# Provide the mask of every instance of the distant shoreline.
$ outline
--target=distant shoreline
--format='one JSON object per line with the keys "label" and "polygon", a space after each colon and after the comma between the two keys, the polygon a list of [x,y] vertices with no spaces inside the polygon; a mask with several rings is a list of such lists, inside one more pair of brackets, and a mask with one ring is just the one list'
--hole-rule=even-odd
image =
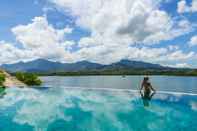
{"label": "distant shoreline", "polygon": [[185,68],[176,68],[168,67],[157,64],[144,62],[142,61],[135,61],[131,60],[123,59],[117,62],[106,65],[97,63],[93,63],[88,61],[80,61],[72,63],[67,63],[55,62],[44,59],[36,59],[36,60],[25,62],[20,62],[12,64],[5,64],[1,66],[3,69],[12,72],[22,72],[33,73],[44,76],[52,76],[56,75],[61,76],[80,76],[101,75],[156,75],[177,76],[197,76],[197,69]]}
{"label": "distant shoreline", "polygon": [[[180,70],[174,69],[169,70],[151,69],[109,69],[105,70],[90,70],[72,71],[62,71],[52,72],[54,71],[48,72],[38,72],[40,71],[31,72],[29,73],[33,73],[39,76],[98,76],[102,75],[113,76],[122,76],[131,75],[129,76],[140,75],[142,76],[147,75],[152,75],[169,76],[189,76],[187,77],[191,76],[196,77],[197,75],[197,71],[196,69],[190,70],[192,69],[178,69]],[[11,74],[15,75],[15,73],[13,73]]]}
{"label": "distant shoreline", "polygon": [[73,75],[68,74],[70,75],[66,74],[62,75],[63,74],[39,74],[35,73],[40,77],[49,76],[56,76],[69,77],[73,76],[73,77],[77,76],[75,77],[80,76],[123,76],[121,77],[128,76],[147,76],[145,75],[152,76],[170,76],[185,77],[197,77],[197,75],[177,75],[167,74],[169,75],[165,74],[79,74],[81,75],[77,74],[71,74]]}

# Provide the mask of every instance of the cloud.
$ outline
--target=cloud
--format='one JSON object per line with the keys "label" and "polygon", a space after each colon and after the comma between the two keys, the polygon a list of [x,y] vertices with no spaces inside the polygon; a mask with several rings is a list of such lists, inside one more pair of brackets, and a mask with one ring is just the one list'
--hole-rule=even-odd
{"label": "cloud", "polygon": [[16,62],[21,60],[25,61],[26,60],[30,60],[38,58],[44,58],[52,60],[56,60],[60,61],[69,60],[71,61],[70,50],[74,43],[73,41],[69,41],[65,40],[65,35],[71,33],[72,29],[67,27],[63,29],[59,30],[55,29],[52,25],[49,25],[48,20],[47,22],[46,18],[41,16],[42,17],[35,17],[30,24],[24,25],[19,25],[11,29],[13,33],[16,37],[17,43],[21,44],[22,48],[20,48],[11,43],[7,43],[3,41],[1,41],[0,48],[1,46],[0,51],[2,52],[0,56],[0,63],[11,63]]}
{"label": "cloud", "polygon": [[66,34],[72,33],[72,29],[67,27],[63,29],[59,30],[55,29],[52,25],[49,25],[49,24],[45,17],[35,17],[30,24],[26,25],[19,25],[13,28],[12,27],[12,31],[16,37],[16,40],[20,43],[21,43],[24,48],[24,50],[30,50],[38,57],[50,59],[54,59],[63,60],[67,57],[69,57],[69,51],[64,49],[66,48],[70,48],[70,46],[74,45],[69,41],[67,41],[64,39]]}
{"label": "cloud", "polygon": [[180,63],[176,64],[176,67],[181,68],[186,68],[191,67],[189,64],[185,63]]}
{"label": "cloud", "polygon": [[190,39],[189,44],[191,46],[197,46],[197,35],[194,36]]}
{"label": "cloud", "polygon": [[177,5],[177,12],[180,13],[189,12],[189,8],[186,4],[186,1],[184,0],[182,0],[178,2]]}
{"label": "cloud", "polygon": [[116,62],[122,59],[137,60],[145,61],[150,62],[156,63],[171,62],[177,62],[184,61],[190,59],[192,59],[195,55],[195,53],[194,52],[190,52],[186,53],[181,50],[175,49],[177,50],[171,50],[168,48],[157,48],[143,47],[141,48],[130,46],[129,47],[124,45],[98,45],[100,46],[86,47],[82,48],[73,54],[75,59],[78,60],[88,60],[94,62],[107,64],[111,63]]}
{"label": "cloud", "polygon": [[197,111],[197,103],[195,101],[191,101],[190,103],[191,107],[192,110]]}
{"label": "cloud", "polygon": [[176,68],[191,68],[191,65],[190,65],[186,63],[178,63],[174,65],[164,65],[166,66]]}
{"label": "cloud", "polygon": [[[102,39],[106,39],[112,43],[123,44],[118,41],[124,41],[123,45],[124,44],[146,43],[152,44],[157,43],[163,40],[169,40],[188,32],[191,29],[181,26],[174,28],[175,25],[179,25],[179,21],[174,21],[168,13],[163,10],[159,10],[159,1],[147,0],[133,0],[132,2],[129,0],[69,0],[49,0],[56,4],[57,8],[61,8],[64,12],[69,13],[77,18],[76,20],[76,24],[84,28],[89,29],[92,33],[91,38],[97,40],[99,36],[103,41],[99,41],[98,44],[106,41]],[[108,39],[111,38],[111,40]]]}
{"label": "cloud", "polygon": [[[12,44],[8,44],[11,51],[7,51],[8,55],[4,56],[0,55],[1,63],[5,63],[9,61],[29,60],[39,58],[43,58],[51,60],[67,62],[73,62],[82,60],[86,60],[94,62],[107,64],[116,62],[122,59],[141,60],[149,62],[160,63],[172,61],[179,61],[184,62],[185,60],[193,58],[195,54],[194,52],[184,52],[177,46],[162,47],[158,48],[149,45],[159,44],[161,41],[170,40],[190,32],[193,30],[192,24],[187,20],[183,18],[178,19],[174,18],[165,11],[160,9],[161,1],[147,0],[132,0],[134,1],[126,0],[48,0],[54,4],[58,10],[72,16],[74,18],[76,26],[72,27],[66,27],[63,29],[56,29],[48,22],[45,16],[35,17],[29,24],[23,25],[19,25],[13,28],[12,31],[16,38],[16,42],[22,47],[20,49]],[[65,36],[72,33],[72,28],[77,28],[79,27],[92,33],[89,36],[81,37],[78,42],[70,40],[67,40]],[[4,51],[9,49],[5,48],[0,49],[0,50]],[[4,43],[2,46],[8,45]],[[9,58],[5,56],[10,56]]]}
{"label": "cloud", "polygon": [[177,45],[169,45],[168,48],[170,51],[178,50],[179,48],[179,46]]}
{"label": "cloud", "polygon": [[[77,43],[73,41],[69,41],[65,39],[64,35],[72,32],[73,29],[67,28],[60,30],[55,29],[52,25],[49,25],[45,17],[35,17],[32,22],[26,25],[19,25],[13,28],[12,31],[15,34],[17,42],[21,44],[22,48],[19,48],[10,43],[7,43],[2,41],[0,47],[1,45],[0,51],[3,52],[0,56],[1,60],[0,63],[6,63],[15,62],[21,60],[25,61],[34,59],[39,58],[43,58],[52,60],[56,60],[66,62],[73,62],[83,60],[88,60],[94,62],[106,64],[116,62],[122,59],[139,60],[157,63],[167,61],[184,60],[189,59],[194,56],[194,52],[184,53],[175,46],[171,46],[168,48],[156,48],[144,47],[146,46],[140,48],[136,46],[130,46],[126,38],[121,41],[121,40],[115,37],[112,39],[109,37],[102,37],[101,35],[97,35],[90,37],[84,37]],[[73,46],[77,46],[80,48],[71,52],[70,50],[73,50]]]}
{"label": "cloud", "polygon": [[[157,44],[163,41],[167,40],[171,40],[177,37],[185,34],[191,32],[193,28],[191,24],[188,20],[184,19],[177,20],[163,10],[159,9],[160,5],[160,1],[146,0],[132,0],[134,1],[126,0],[65,0],[50,0],[50,2],[54,3],[58,9],[66,13],[71,15],[76,18],[76,25],[88,30],[91,32],[91,35],[80,39],[77,45],[80,48],[72,54],[74,59],[79,60],[89,60],[95,62],[104,63],[106,64],[118,61],[122,59],[130,59],[145,60],[151,62],[171,61],[176,60],[184,60],[189,59],[194,56],[194,52],[185,53],[181,50],[175,50],[164,48],[153,48],[145,47],[153,44]],[[137,46],[139,45],[143,46],[140,48]]]}
{"label": "cloud", "polygon": [[186,60],[194,57],[195,55],[195,53],[194,52],[190,52],[186,54],[185,53],[184,54],[182,50],[179,50],[175,51],[171,53],[167,54],[167,60],[172,60],[176,61],[181,60]]}
{"label": "cloud", "polygon": [[192,12],[197,12],[197,0],[193,0],[192,3],[192,4],[191,8]]}
{"label": "cloud", "polygon": [[5,42],[6,41],[0,41],[0,64],[5,63],[12,63],[16,62],[21,59],[26,60],[26,59],[30,59],[34,56],[33,52],[25,50],[20,49],[14,46],[13,44]]}
{"label": "cloud", "polygon": [[180,13],[193,12],[197,12],[197,0],[192,0],[191,6],[189,6],[185,0],[182,0],[178,2],[177,5],[177,12]]}
{"label": "cloud", "polygon": [[13,28],[12,27],[12,31],[16,37],[17,40],[21,43],[22,43],[25,48],[37,48],[41,46],[55,45],[55,44],[63,41],[65,33],[71,33],[72,31],[72,29],[70,28],[66,28],[61,30],[57,30],[55,29],[50,25],[48,23],[45,17],[35,17],[30,24],[26,25],[19,25]]}

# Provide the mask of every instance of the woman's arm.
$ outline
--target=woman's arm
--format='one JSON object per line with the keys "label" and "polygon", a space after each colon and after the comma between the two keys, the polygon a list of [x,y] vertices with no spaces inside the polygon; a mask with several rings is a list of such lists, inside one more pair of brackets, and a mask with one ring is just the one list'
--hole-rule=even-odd
{"label": "woman's arm", "polygon": [[156,90],[152,87],[151,83],[150,86],[151,89],[155,94]]}
{"label": "woman's arm", "polygon": [[144,83],[141,84],[140,93],[143,88],[144,86]]}

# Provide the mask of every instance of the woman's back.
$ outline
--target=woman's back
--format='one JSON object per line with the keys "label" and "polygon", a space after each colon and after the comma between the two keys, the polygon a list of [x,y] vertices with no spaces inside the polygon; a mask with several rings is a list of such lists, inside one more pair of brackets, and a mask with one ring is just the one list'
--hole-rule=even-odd
{"label": "woman's back", "polygon": [[150,93],[151,91],[151,84],[148,82],[144,82],[143,85],[145,95],[146,93]]}
{"label": "woman's back", "polygon": [[143,89],[144,91],[144,93],[151,93],[151,89],[153,91],[155,91],[152,87],[151,83],[149,82],[149,78],[148,77],[144,77],[144,79],[142,83],[140,91]]}

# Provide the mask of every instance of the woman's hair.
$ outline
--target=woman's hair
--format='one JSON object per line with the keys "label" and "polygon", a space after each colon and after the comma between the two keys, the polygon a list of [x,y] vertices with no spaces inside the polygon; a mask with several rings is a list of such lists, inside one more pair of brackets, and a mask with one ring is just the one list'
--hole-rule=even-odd
{"label": "woman's hair", "polygon": [[147,82],[149,79],[149,77],[144,77],[144,78],[143,82]]}

